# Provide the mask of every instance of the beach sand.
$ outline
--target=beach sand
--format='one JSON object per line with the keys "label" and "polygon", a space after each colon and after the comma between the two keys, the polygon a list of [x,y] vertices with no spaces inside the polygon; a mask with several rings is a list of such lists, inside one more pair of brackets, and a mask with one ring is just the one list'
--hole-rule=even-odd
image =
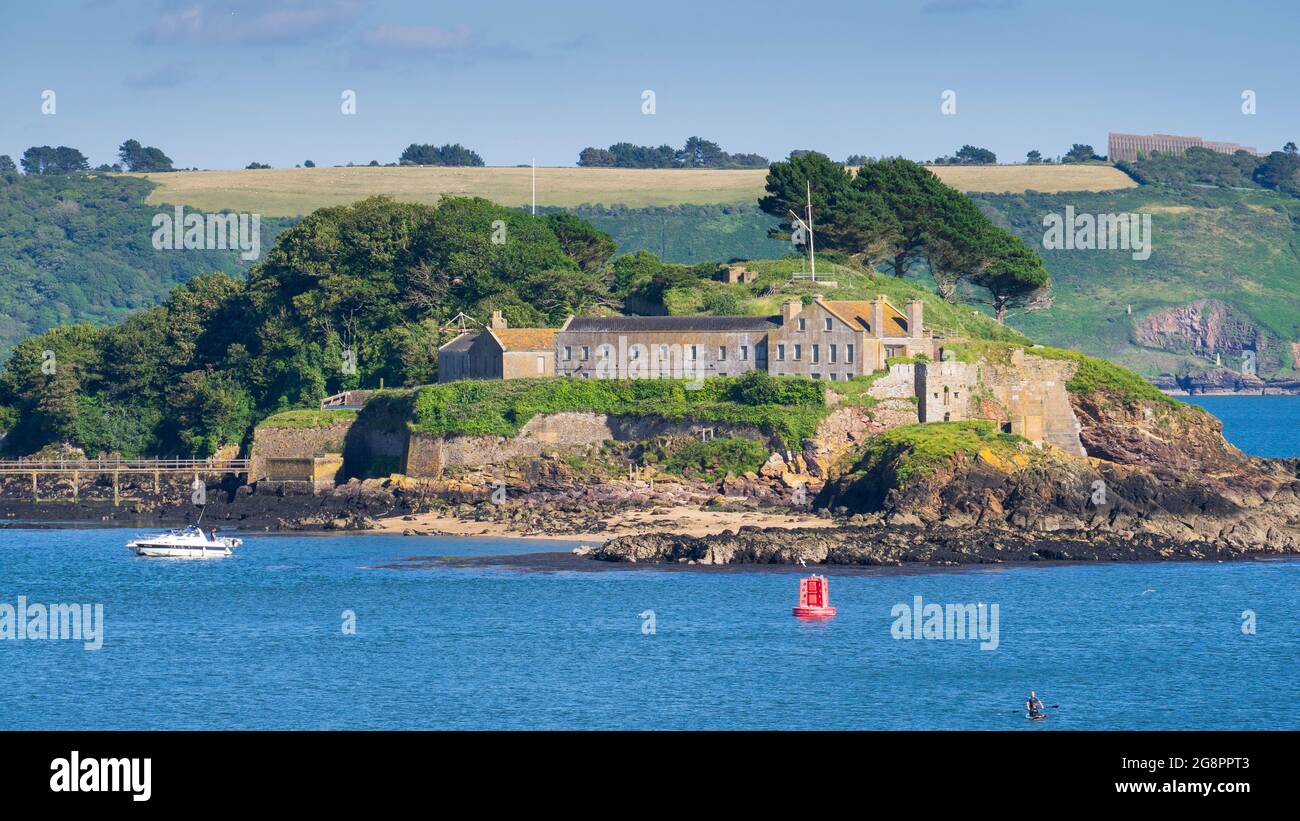
{"label": "beach sand", "polygon": [[594,532],[521,532],[506,522],[464,520],[444,513],[430,512],[407,517],[396,516],[378,519],[372,532],[403,532],[409,530],[423,533],[462,536],[496,536],[518,538],[589,540],[599,543],[620,536],[653,532],[705,536],[749,526],[767,528],[833,527],[835,521],[807,514],[757,511],[726,512],[703,510],[692,506],[673,508],[665,511],[631,510],[610,515],[603,519],[608,529]]}

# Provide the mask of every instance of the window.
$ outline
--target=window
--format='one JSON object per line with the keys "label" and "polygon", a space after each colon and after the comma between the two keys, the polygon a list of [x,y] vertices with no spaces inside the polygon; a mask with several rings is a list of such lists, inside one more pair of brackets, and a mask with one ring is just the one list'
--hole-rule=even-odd
{"label": "window", "polygon": [[777,349],[777,361],[784,361],[786,357],[785,354],[786,353],[784,344],[778,344]]}
{"label": "window", "polygon": [[797,361],[801,360],[802,349],[800,344],[795,344],[793,351],[793,359]]}
{"label": "window", "polygon": [[821,378],[821,374],[819,373],[812,373],[811,376],[814,379],[819,379]]}
{"label": "window", "polygon": [[581,360],[586,361],[589,357],[589,346],[581,346],[580,352]]}
{"label": "window", "polygon": [[660,345],[660,356],[661,362],[668,362],[670,359],[670,349],[668,345]]}
{"label": "window", "polygon": [[833,372],[828,375],[831,382],[832,381],[837,381],[837,374]]}
{"label": "window", "polygon": [[536,357],[536,372],[539,374],[545,374],[545,357],[540,355]]}
{"label": "window", "polygon": [[854,344],[846,344],[846,363],[854,363]]}
{"label": "window", "polygon": [[630,359],[635,360],[639,359],[639,357],[641,346],[639,345],[633,345],[630,349]]}
{"label": "window", "polygon": [[825,330],[829,332],[833,330],[833,319],[829,317],[825,319]]}
{"label": "window", "polygon": [[801,317],[798,321],[798,331],[806,331],[806,319]]}
{"label": "window", "polygon": [[740,358],[743,362],[748,360],[748,353],[749,349],[748,346],[743,346],[743,344],[740,348]]}
{"label": "window", "polygon": [[564,358],[567,362],[567,360],[571,360],[572,356],[572,350],[570,346],[564,346]]}
{"label": "window", "polygon": [[820,362],[820,344],[813,344],[811,347],[811,360],[814,364]]}
{"label": "window", "polygon": [[727,348],[724,346],[720,346],[718,350],[718,361],[725,361],[727,358]]}
{"label": "window", "polygon": [[829,361],[833,363],[837,362],[837,345],[831,344],[829,347]]}
{"label": "window", "polygon": [[690,359],[693,361],[697,360],[697,356],[698,352],[696,344],[695,345],[690,346]]}

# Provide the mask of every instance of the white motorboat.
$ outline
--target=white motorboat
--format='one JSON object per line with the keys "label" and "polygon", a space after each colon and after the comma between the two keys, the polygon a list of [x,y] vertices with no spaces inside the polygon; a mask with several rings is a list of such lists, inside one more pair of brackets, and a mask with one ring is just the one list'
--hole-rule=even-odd
{"label": "white motorboat", "polygon": [[147,557],[182,558],[213,558],[230,556],[233,548],[243,544],[241,539],[229,537],[217,537],[217,529],[207,532],[197,526],[192,525],[183,529],[173,530],[153,536],[136,539],[127,543],[127,547],[139,555]]}

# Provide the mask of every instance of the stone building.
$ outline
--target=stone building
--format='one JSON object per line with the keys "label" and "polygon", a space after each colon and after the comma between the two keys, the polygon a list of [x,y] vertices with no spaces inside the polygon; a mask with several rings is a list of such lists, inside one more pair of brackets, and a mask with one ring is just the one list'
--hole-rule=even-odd
{"label": "stone building", "polygon": [[570,317],[555,335],[554,356],[557,376],[584,378],[627,378],[733,376],[752,370],[765,370],[769,368],[768,337],[778,326],[772,318],[747,316],[614,316],[610,317]]}
{"label": "stone building", "polygon": [[508,379],[555,375],[555,329],[541,328],[525,328],[511,329],[500,311],[493,311],[491,325],[483,331],[463,333],[439,348],[438,382],[447,382],[464,379]]}
{"label": "stone building", "polygon": [[873,300],[826,300],[818,294],[807,306],[796,300],[787,300],[783,305],[780,325],[768,334],[768,371],[776,375],[800,375],[839,381],[885,369],[888,357],[925,355],[935,359],[935,340],[925,332],[923,324],[923,303],[918,300],[909,301],[906,314],[895,308],[882,294]]}
{"label": "stone building", "polygon": [[999,422],[1005,431],[1020,435],[1039,445],[1049,444],[1077,456],[1086,455],[1079,436],[1081,427],[1071,405],[1066,385],[1077,366],[1072,362],[1028,356],[1023,349],[1014,349],[1008,363],[983,361],[979,363],[943,362],[917,363],[915,370],[918,422],[927,422],[987,419]]}
{"label": "stone building", "polygon": [[1242,150],[1256,156],[1262,156],[1260,152],[1253,147],[1222,141],[1206,141],[1197,136],[1185,136],[1165,134],[1140,135],[1111,132],[1108,137],[1108,160],[1113,163],[1122,161],[1129,162],[1135,161],[1139,152],[1149,155],[1156,153],[1180,156],[1189,148],[1195,147],[1204,148],[1220,153],[1230,155]]}

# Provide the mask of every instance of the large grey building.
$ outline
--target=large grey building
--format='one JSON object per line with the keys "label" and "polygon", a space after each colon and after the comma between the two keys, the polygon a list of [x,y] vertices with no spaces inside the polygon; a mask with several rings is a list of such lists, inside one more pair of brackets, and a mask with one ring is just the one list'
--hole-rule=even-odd
{"label": "large grey building", "polygon": [[779,327],[774,318],[745,316],[617,316],[613,317],[570,317],[555,336],[556,375],[581,378],[621,378],[735,376],[751,370],[768,368],[768,336]]}

